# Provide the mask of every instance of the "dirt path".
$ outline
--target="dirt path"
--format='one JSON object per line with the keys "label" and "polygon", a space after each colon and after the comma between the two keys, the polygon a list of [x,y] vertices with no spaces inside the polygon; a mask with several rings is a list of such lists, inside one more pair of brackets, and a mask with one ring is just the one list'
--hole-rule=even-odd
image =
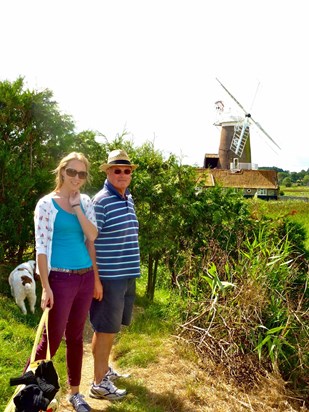
{"label": "dirt path", "polygon": [[[93,371],[93,365],[91,349],[90,343],[86,343],[85,346],[83,366],[82,377],[82,382],[80,388],[80,392],[85,395],[85,399],[91,406],[93,412],[100,411],[104,411],[110,403],[109,401],[92,399],[88,395],[89,388],[92,381]],[[67,393],[62,393],[60,405],[60,412],[70,412],[74,410],[67,400]]]}
{"label": "dirt path", "polygon": [[[125,371],[116,369],[124,373],[130,373],[131,377],[127,379],[122,379],[121,384],[116,384],[121,388],[126,388],[128,391],[127,399],[138,399],[140,387],[147,393],[147,398],[152,405],[167,405],[166,411],[189,412],[215,411],[215,409],[205,409],[205,406],[196,404],[196,399],[190,399],[190,390],[188,391],[193,382],[202,378],[201,373],[198,368],[193,369],[186,358],[182,359],[175,355],[175,342],[171,341],[164,342],[164,353],[156,363],[148,365],[147,368],[141,368],[135,367]],[[89,397],[88,392],[93,376],[93,362],[91,350],[91,343],[92,333],[91,328],[87,322],[85,330],[84,343],[84,354],[82,374],[82,381],[80,387],[80,392],[85,395],[85,399],[92,406],[92,412],[107,411],[112,403],[106,400],[97,400]],[[67,399],[67,393],[62,392],[60,402],[60,412],[71,412],[74,410]],[[126,399],[121,401],[121,411],[126,411]],[[200,385],[193,385],[197,388]]]}
{"label": "dirt path", "polygon": [[[89,323],[86,324],[84,339],[84,353],[82,375],[82,379],[80,387],[80,391],[85,397],[86,401],[90,404],[92,408],[92,412],[103,411],[107,409],[111,402],[104,400],[97,400],[89,397],[88,393],[91,382],[92,384],[93,374],[93,361],[91,349],[91,344],[92,332]],[[63,391],[61,395],[59,412],[71,412],[74,410],[69,402],[68,402],[67,398],[68,394]]]}
{"label": "dirt path", "polygon": [[[163,410],[167,412],[249,412],[288,412],[309,411],[305,407],[294,409],[291,403],[291,399],[286,392],[285,384],[280,377],[268,376],[261,380],[256,388],[254,388],[248,393],[228,382],[223,379],[219,367],[213,368],[206,359],[202,369],[195,359],[189,358],[186,347],[182,347],[181,343],[172,337],[162,343],[159,359],[143,368],[136,367],[123,371],[116,367],[120,372],[132,374],[130,378],[122,380],[117,386],[128,389],[128,397],[121,401],[121,411],[133,410],[129,404],[140,405],[139,411],[147,412],[149,404],[153,410]],[[91,342],[92,332],[88,323],[85,329],[83,370],[80,390],[92,408],[92,412],[96,412],[112,410],[110,401],[93,399],[88,396],[89,389],[93,376],[93,363],[91,349]],[[67,394],[62,392],[59,412],[72,412],[73,408],[67,400]]]}

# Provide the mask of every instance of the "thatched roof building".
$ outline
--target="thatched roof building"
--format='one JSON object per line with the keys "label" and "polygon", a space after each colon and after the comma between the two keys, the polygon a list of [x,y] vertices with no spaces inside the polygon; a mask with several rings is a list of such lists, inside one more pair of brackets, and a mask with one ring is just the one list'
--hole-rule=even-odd
{"label": "thatched roof building", "polygon": [[252,197],[256,195],[261,198],[268,199],[277,199],[278,195],[279,187],[277,172],[273,170],[245,170],[245,169],[234,171],[236,170],[211,169],[199,168],[197,169],[199,176],[199,181],[203,180],[206,187],[211,187],[217,185],[227,188],[232,188],[243,189],[244,197]]}

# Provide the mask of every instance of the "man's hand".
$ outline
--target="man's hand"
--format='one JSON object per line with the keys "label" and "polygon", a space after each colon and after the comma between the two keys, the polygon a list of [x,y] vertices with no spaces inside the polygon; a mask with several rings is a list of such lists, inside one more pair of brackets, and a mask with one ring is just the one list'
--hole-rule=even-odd
{"label": "man's hand", "polygon": [[95,276],[94,293],[93,298],[99,300],[100,302],[103,298],[103,287],[101,282],[98,276]]}

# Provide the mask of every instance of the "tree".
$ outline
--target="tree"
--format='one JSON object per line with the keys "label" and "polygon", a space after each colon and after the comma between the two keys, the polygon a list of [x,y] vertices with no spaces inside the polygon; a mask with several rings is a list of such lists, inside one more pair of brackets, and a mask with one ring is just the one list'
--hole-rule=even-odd
{"label": "tree", "polygon": [[52,91],[46,90],[41,92],[24,90],[23,78],[19,78],[11,83],[7,81],[0,82],[0,215],[0,259],[8,258],[20,261],[26,249],[33,246],[33,211],[38,198],[50,189],[54,180],[52,172],[59,159],[69,150],[74,134],[74,125],[70,117],[60,113],[56,102],[52,100]]}
{"label": "tree", "polygon": [[292,185],[292,181],[290,177],[287,177],[283,179],[282,184],[283,185],[287,187],[291,187]]}
{"label": "tree", "polygon": [[104,174],[99,170],[99,167],[104,161],[107,157],[107,142],[106,138],[104,144],[97,142],[97,134],[93,131],[87,130],[81,132],[75,136],[71,146],[71,151],[75,151],[82,152],[87,158],[90,164],[90,183],[84,188],[90,196],[93,195],[102,187],[103,181],[105,178]]}
{"label": "tree", "polygon": [[278,172],[278,179],[279,185],[281,185],[284,179],[288,177],[289,177],[289,172]]}
{"label": "tree", "polygon": [[303,179],[303,183],[305,186],[309,186],[309,174],[306,174]]}
{"label": "tree", "polygon": [[169,281],[169,285],[175,286],[178,276],[193,256],[198,256],[204,253],[207,242],[214,236],[222,248],[233,250],[236,243],[240,224],[248,215],[244,203],[242,195],[232,191],[218,188],[207,190],[203,187],[203,182],[199,183],[195,168],[188,166],[182,166],[177,158],[171,154],[166,160],[160,151],[156,151],[152,143],[146,143],[136,150],[134,155],[139,165],[131,185],[131,190],[135,201],[140,227],[140,241],[142,262],[148,267],[148,277],[146,294],[149,299],[153,299],[158,276],[158,270],[160,266],[166,268],[165,272],[171,275],[159,280]]}

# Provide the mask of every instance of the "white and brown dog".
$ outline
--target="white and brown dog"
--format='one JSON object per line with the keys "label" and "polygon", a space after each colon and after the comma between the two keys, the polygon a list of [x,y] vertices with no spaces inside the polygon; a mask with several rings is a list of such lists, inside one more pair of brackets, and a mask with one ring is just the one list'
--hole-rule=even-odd
{"label": "white and brown dog", "polygon": [[35,262],[34,260],[28,260],[30,261],[21,264],[16,267],[10,274],[8,279],[11,289],[11,293],[14,298],[16,303],[20,308],[24,314],[27,314],[27,310],[25,304],[25,299],[27,298],[29,303],[30,311],[34,313],[36,301]]}

